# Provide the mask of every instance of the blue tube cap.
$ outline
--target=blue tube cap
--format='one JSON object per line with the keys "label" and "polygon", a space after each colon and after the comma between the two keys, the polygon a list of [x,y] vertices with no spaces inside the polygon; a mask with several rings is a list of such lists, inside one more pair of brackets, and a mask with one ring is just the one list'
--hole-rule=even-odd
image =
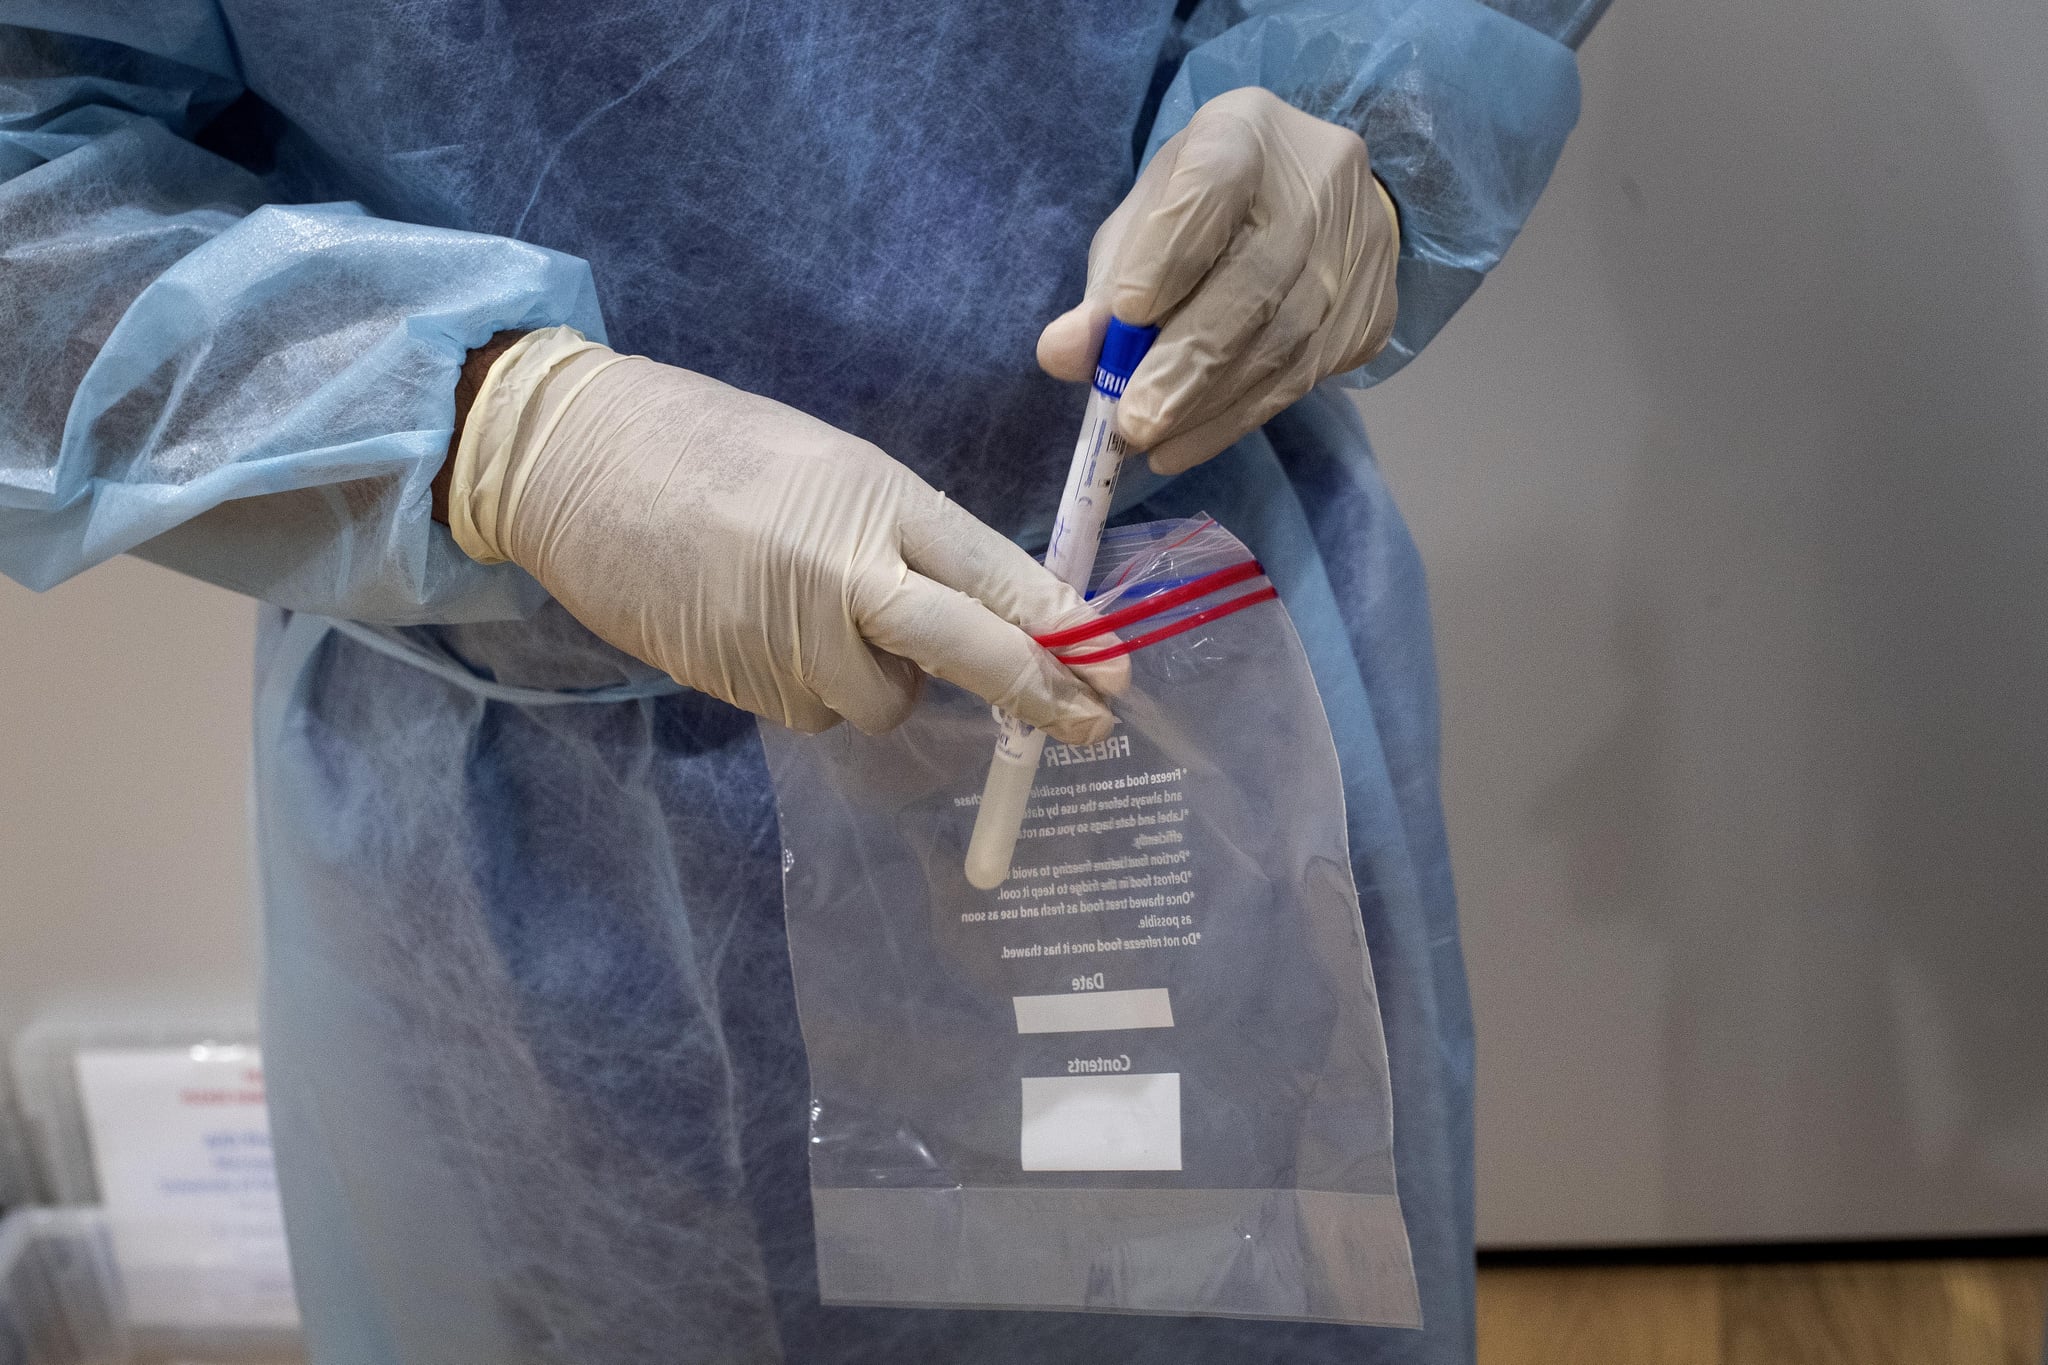
{"label": "blue tube cap", "polygon": [[1094,388],[1109,398],[1121,398],[1126,385],[1159,333],[1158,327],[1130,325],[1112,317],[1108,325],[1093,381]]}

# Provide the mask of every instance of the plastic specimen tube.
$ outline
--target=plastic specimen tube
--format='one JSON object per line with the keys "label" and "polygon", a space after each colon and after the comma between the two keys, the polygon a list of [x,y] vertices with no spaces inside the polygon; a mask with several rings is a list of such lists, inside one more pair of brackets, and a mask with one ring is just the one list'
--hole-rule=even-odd
{"label": "plastic specimen tube", "polygon": [[[1157,328],[1131,326],[1111,318],[1094,375],[1079,437],[1046,554],[1046,568],[1085,595],[1123,461],[1131,454],[1128,444],[1115,430],[1115,417],[1124,389],[1157,334]],[[1007,879],[1046,737],[1044,731],[999,711],[999,732],[966,856],[966,877],[976,889],[993,889]]]}

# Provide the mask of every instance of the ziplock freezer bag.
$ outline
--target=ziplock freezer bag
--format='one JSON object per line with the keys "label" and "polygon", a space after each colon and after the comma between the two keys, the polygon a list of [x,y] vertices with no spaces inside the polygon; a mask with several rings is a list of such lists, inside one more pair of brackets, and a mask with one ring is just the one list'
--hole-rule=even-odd
{"label": "ziplock freezer bag", "polygon": [[[842,728],[812,738],[762,726],[781,815],[788,936],[813,1089],[811,1165],[820,1293],[830,1303],[1155,1312],[1419,1325],[1419,1305],[1395,1180],[1388,1064],[1347,846],[1337,753],[1299,639],[1255,561],[1222,526],[1207,518],[1121,528],[1105,537],[1090,600],[1117,629],[1133,671],[1112,737],[1091,747],[1046,746],[1009,879],[989,892],[970,887],[962,863],[997,727],[986,704],[933,680],[910,721],[886,737]],[[1071,659],[1101,653],[1100,626],[1041,637]]]}

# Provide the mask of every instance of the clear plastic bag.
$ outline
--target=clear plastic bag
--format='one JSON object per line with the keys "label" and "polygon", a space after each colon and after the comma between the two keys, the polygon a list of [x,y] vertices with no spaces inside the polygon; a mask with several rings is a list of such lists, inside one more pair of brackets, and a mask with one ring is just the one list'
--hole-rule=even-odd
{"label": "clear plastic bag", "polygon": [[[1046,746],[1008,881],[988,892],[970,887],[962,865],[995,730],[986,705],[933,681],[909,723],[874,738],[843,727],[814,738],[762,727],[781,814],[789,943],[812,1082],[811,1165],[821,1296],[832,1303],[1154,1312],[1420,1325],[1416,1289],[1395,1183],[1388,1064],[1347,844],[1337,753],[1297,635],[1249,552],[1212,519],[1121,527],[1103,540],[1092,608],[1117,626],[1133,670],[1114,735],[1093,747]],[[1101,652],[1098,622],[1041,638],[1071,659]]]}

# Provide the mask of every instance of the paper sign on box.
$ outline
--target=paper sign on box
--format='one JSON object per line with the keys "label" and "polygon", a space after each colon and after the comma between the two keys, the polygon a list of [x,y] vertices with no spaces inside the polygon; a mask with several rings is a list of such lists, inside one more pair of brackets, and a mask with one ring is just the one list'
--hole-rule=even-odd
{"label": "paper sign on box", "polygon": [[82,1048],[75,1057],[81,1102],[131,1318],[150,1325],[186,1328],[289,1328],[297,1322],[272,1156],[259,1049],[244,1044],[186,1047]]}

